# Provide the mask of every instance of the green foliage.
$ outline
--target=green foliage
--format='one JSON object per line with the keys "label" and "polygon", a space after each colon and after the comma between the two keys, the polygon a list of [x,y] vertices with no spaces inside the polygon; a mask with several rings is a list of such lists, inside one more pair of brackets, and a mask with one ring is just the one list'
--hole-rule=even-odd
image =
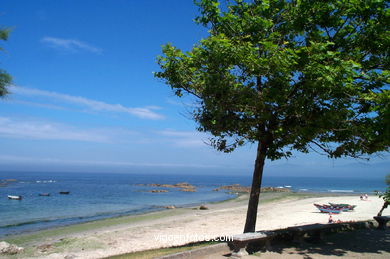
{"label": "green foliage", "polygon": [[377,0],[358,1],[354,0],[337,0],[319,1],[305,0],[233,1],[222,7],[217,0],[198,0],[200,16],[195,19],[197,23],[209,28],[209,36],[201,40],[187,53],[169,44],[163,46],[163,55],[157,58],[162,71],[155,74],[173,89],[175,94],[180,97],[189,94],[197,98],[199,103],[192,116],[199,125],[199,130],[210,132],[214,137],[210,143],[220,151],[229,152],[248,142],[259,142],[267,147],[267,157],[272,160],[290,156],[292,149],[307,153],[311,148],[325,153],[331,157],[351,156],[359,157],[381,151],[388,151],[390,142],[389,82],[390,18],[389,2]]}
{"label": "green foliage", "polygon": [[379,195],[379,197],[383,198],[385,202],[390,203],[390,174],[388,174],[385,179],[385,181],[388,186],[387,185],[387,190],[382,194]]}
{"label": "green foliage", "polygon": [[390,186],[390,174],[387,174],[385,178],[385,183]]}
{"label": "green foliage", "polygon": [[384,201],[384,203],[382,207],[378,213],[377,216],[382,216],[383,211],[389,206],[390,202],[390,174],[389,174],[385,177],[385,181],[388,186],[387,187],[386,191],[383,193],[381,193],[377,192],[377,193],[381,199],[382,197]]}
{"label": "green foliage", "polygon": [[[12,77],[5,71],[1,69],[0,70],[0,97],[4,97],[7,93],[8,95],[7,86],[11,84],[12,80]],[[11,30],[2,28],[1,30],[0,28],[0,40],[2,40],[6,41],[8,38],[8,36],[10,31]],[[3,49],[1,48],[0,48],[1,51]]]}
{"label": "green foliage", "polygon": [[384,201],[388,203],[390,203],[390,187],[388,187],[385,193],[381,194],[379,197],[383,198]]}

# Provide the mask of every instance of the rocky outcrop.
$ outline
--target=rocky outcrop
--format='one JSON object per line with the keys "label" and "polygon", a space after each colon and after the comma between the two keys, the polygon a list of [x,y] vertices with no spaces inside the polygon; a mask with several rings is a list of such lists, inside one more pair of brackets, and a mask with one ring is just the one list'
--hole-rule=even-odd
{"label": "rocky outcrop", "polygon": [[181,188],[183,189],[179,189],[179,191],[186,192],[196,192],[196,189],[194,188]]}
{"label": "rocky outcrop", "polygon": [[5,179],[2,181],[9,182],[15,182],[18,180],[14,179]]}
{"label": "rocky outcrop", "polygon": [[196,192],[196,187],[190,184],[185,182],[180,182],[182,183],[170,184],[158,184],[154,183],[152,184],[148,184],[148,186],[153,187],[171,188],[179,188],[179,191],[186,192]]}
{"label": "rocky outcrop", "polygon": [[188,183],[184,182],[180,183],[172,184],[160,184],[156,183],[148,184],[148,186],[155,187],[173,188],[195,188],[194,186]]}
{"label": "rocky outcrop", "polygon": [[222,186],[213,190],[214,191],[218,191],[225,190],[230,192],[245,193],[249,193],[250,191],[250,187],[242,186],[239,184],[232,184],[234,185],[230,185]]}
{"label": "rocky outcrop", "polygon": [[290,192],[292,191],[288,188],[282,187],[263,187],[262,189],[261,187],[261,192]]}
{"label": "rocky outcrop", "polygon": [[1,179],[0,182],[0,187],[5,187],[9,184],[17,182],[17,180],[15,179]]}
{"label": "rocky outcrop", "polygon": [[167,190],[150,190],[147,192],[158,193],[165,193],[169,191]]}
{"label": "rocky outcrop", "polygon": [[210,208],[206,207],[208,206],[202,205],[198,208],[201,210],[207,210]]}
{"label": "rocky outcrop", "polygon": [[0,241],[0,254],[9,255],[13,255],[21,252],[25,249],[24,248],[16,246],[17,245],[7,243],[7,242],[2,241],[1,243]]}
{"label": "rocky outcrop", "polygon": [[[240,193],[250,193],[251,188],[246,186],[242,186],[239,184],[234,184],[232,185],[222,186],[213,190],[214,191],[227,190],[225,191]],[[262,189],[261,187],[261,192],[290,192],[290,190],[289,188],[277,187],[263,187]]]}

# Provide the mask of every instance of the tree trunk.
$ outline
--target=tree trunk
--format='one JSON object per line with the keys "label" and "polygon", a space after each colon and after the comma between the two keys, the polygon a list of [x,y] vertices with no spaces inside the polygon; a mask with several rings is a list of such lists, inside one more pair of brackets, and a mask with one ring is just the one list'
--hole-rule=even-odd
{"label": "tree trunk", "polygon": [[382,213],[384,209],[388,207],[389,203],[388,201],[385,201],[383,206],[379,212],[378,212],[377,216],[382,216]]}
{"label": "tree trunk", "polygon": [[246,221],[244,229],[244,233],[251,232],[255,232],[258,206],[260,194],[262,180],[264,164],[266,156],[267,151],[267,147],[264,143],[258,142],[257,153],[253,175],[251,190],[248,206]]}

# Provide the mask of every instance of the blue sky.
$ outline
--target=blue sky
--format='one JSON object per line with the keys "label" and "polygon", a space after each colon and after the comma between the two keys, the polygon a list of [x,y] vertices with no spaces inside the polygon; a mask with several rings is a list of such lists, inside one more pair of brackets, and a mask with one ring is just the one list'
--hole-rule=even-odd
{"label": "blue sky", "polygon": [[[187,110],[191,108],[190,100],[181,100],[174,97],[170,89],[153,77],[153,71],[157,71],[156,56],[161,53],[161,45],[170,42],[186,51],[200,39],[207,36],[207,31],[193,22],[198,10],[191,0],[99,1],[81,1],[49,0],[23,1],[3,0],[0,10],[0,26],[14,28],[7,42],[0,42],[5,51],[0,54],[0,68],[7,70],[13,76],[15,85],[11,89],[12,94],[0,102],[0,170],[23,170],[107,172],[201,173],[230,174],[251,174],[255,156],[255,147],[247,146],[229,154],[219,153],[203,143],[209,135],[196,132],[196,124],[190,120]],[[381,177],[387,173],[390,164],[388,156],[381,158],[375,157],[369,163],[350,159],[334,160],[315,154],[304,155],[297,153],[291,159],[268,162],[266,175],[297,175],[326,176],[355,175],[361,177]]]}

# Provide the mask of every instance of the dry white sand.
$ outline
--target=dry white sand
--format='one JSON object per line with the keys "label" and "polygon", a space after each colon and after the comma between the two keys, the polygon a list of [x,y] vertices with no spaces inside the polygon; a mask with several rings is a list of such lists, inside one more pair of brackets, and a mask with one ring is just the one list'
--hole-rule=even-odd
{"label": "dry white sand", "polygon": [[[100,258],[108,256],[144,250],[181,245],[204,238],[211,238],[221,236],[227,236],[242,233],[246,215],[246,200],[242,200],[208,205],[210,210],[193,210],[189,209],[184,213],[159,219],[111,227],[89,232],[74,234],[72,244],[68,247],[64,247],[62,251],[48,249],[46,252],[40,253],[39,258],[63,258],[67,255],[73,258]],[[344,196],[340,197],[324,197],[278,201],[259,205],[257,230],[269,230],[304,224],[319,223],[327,223],[329,215],[321,213],[314,207],[313,203],[325,204],[329,202],[336,203],[347,203],[357,205],[354,212],[345,212],[333,216],[334,220],[350,221],[369,220],[375,216],[383,204],[383,200],[377,197],[369,197],[368,201],[362,201],[356,196]],[[94,247],[89,244],[99,243],[101,245]],[[388,209],[384,211],[384,215],[390,214]]]}

